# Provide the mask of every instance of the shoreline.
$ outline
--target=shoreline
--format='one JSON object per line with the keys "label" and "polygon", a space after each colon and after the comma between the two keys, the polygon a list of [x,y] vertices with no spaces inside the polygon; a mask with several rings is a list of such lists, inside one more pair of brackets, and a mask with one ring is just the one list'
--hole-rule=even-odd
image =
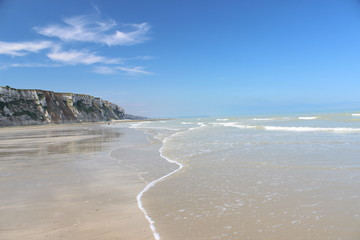
{"label": "shoreline", "polygon": [[177,133],[174,133],[163,140],[161,148],[159,150],[160,156],[168,162],[173,163],[178,165],[178,168],[163,176],[147,184],[143,190],[137,195],[136,200],[137,198],[138,207],[144,214],[145,218],[146,218],[150,225],[150,228],[152,232],[155,239],[156,240],[160,240],[160,235],[156,230],[153,219],[149,216],[146,210],[143,206],[142,198],[144,193],[145,193],[152,188],[156,186],[157,183],[161,182],[170,176],[181,170],[184,166],[184,165],[178,162],[169,159],[162,154],[162,150],[164,146],[166,139],[172,136]]}
{"label": "shoreline", "polygon": [[[155,239],[155,240],[159,240],[162,238],[161,237],[155,226],[155,222],[148,214],[148,212],[143,206],[142,198],[144,194],[154,187],[159,183],[165,180],[169,177],[173,175],[178,172],[185,167],[186,167],[186,163],[181,163],[164,156],[163,151],[165,145],[168,140],[169,139],[174,136],[180,133],[181,133],[194,130],[194,129],[201,128],[205,126],[204,124],[198,124],[198,126],[187,129],[181,131],[181,130],[175,132],[164,138],[161,142],[161,146],[158,151],[160,155],[160,157],[168,162],[168,163],[177,165],[176,169],[154,180],[147,184],[143,190],[137,195],[137,200],[139,209],[144,213],[145,217],[149,223],[150,224],[150,228],[152,232]],[[143,132],[146,133],[147,131],[140,128],[132,127],[129,128],[134,128]]]}
{"label": "shoreline", "polygon": [[16,125],[0,126],[0,130],[4,129],[17,128],[35,128],[39,127],[56,126],[67,126],[80,125],[78,126],[87,125],[105,125],[123,123],[137,122],[152,121],[172,120],[176,120],[174,119],[122,119],[120,120],[105,121],[93,122],[73,122],[54,124],[56,123],[43,124],[23,125]]}

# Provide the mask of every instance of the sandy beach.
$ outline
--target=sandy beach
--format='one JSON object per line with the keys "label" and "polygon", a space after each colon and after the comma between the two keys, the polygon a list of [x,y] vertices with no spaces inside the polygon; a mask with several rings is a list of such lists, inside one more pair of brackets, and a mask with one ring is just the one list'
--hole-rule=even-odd
{"label": "sandy beach", "polygon": [[0,174],[0,235],[2,240],[19,239],[136,239],[154,239],[143,213],[139,210],[136,199],[137,194],[145,187],[146,183],[155,179],[172,169],[172,166],[161,158],[158,151],[161,146],[161,142],[149,139],[147,135],[137,130],[117,126],[124,123],[116,123],[117,127],[97,124],[76,124],[45,126],[17,127],[0,129]]}
{"label": "sandy beach", "polygon": [[0,239],[106,239],[147,240],[153,239],[188,240],[226,239],[283,240],[337,239],[348,240],[359,240],[360,196],[357,190],[360,178],[358,161],[359,157],[360,129],[351,127],[340,128],[337,121],[332,127],[318,128],[322,121],[311,123],[306,127],[295,127],[299,120],[272,120],[279,125],[275,130],[266,130],[267,125],[256,128],[257,120],[247,119],[219,120],[207,119],[146,121],[138,122],[118,122],[110,124],[82,124],[5,128],[0,129]]}

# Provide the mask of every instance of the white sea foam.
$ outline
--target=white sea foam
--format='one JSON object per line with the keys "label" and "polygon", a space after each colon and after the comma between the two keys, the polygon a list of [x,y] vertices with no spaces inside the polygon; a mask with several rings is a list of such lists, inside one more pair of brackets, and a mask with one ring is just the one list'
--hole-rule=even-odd
{"label": "white sea foam", "polygon": [[226,121],[229,120],[225,118],[223,119],[218,118],[220,119],[216,119],[216,121]]}
{"label": "white sea foam", "polygon": [[218,126],[233,127],[239,128],[242,129],[250,129],[257,128],[257,126],[246,125],[240,124],[237,122],[229,122],[227,123],[212,123],[212,125]]}
{"label": "white sea foam", "polygon": [[275,118],[253,118],[254,121],[268,121],[275,120]]}
{"label": "white sea foam", "polygon": [[273,131],[280,131],[299,132],[328,132],[345,133],[349,133],[354,132],[352,133],[360,132],[360,128],[342,128],[338,127],[334,128],[329,128],[309,127],[289,127],[269,126],[264,126],[265,131],[266,130]]}
{"label": "white sea foam", "polygon": [[160,127],[150,126],[143,126],[144,123],[150,123],[148,122],[138,122],[140,123],[135,123],[131,124],[129,128],[140,129],[138,128],[143,129],[151,129],[166,130],[175,131],[179,131],[180,129],[168,127],[158,126]]}
{"label": "white sea foam", "polygon": [[313,120],[318,118],[316,117],[298,117],[298,119],[303,120]]}
{"label": "white sea foam", "polygon": [[351,115],[354,117],[360,117],[360,113],[355,113]]}
{"label": "white sea foam", "polygon": [[176,134],[176,133],[168,137],[163,140],[163,146],[159,149],[160,155],[163,158],[168,162],[177,164],[179,167],[175,170],[166,175],[163,176],[151,182],[147,185],[145,187],[137,196],[137,199],[138,207],[144,214],[150,225],[150,228],[152,232],[154,237],[156,240],[160,240],[161,239],[159,233],[157,232],[154,224],[155,224],[154,220],[149,216],[147,212],[143,206],[142,200],[143,194],[153,187],[158,183],[162,181],[166,178],[183,168],[182,164],[175,161],[169,159],[164,156],[162,152],[163,152],[163,148],[168,138]]}
{"label": "white sea foam", "polygon": [[240,124],[236,122],[231,122],[229,123],[213,123],[213,125],[219,125],[227,127],[234,127],[242,129],[256,129],[260,130],[277,131],[298,132],[325,132],[344,133],[360,133],[360,128],[343,128],[339,127],[331,128],[308,127],[293,127],[273,126],[260,126],[246,125]]}
{"label": "white sea foam", "polygon": [[197,124],[193,122],[181,122],[181,124],[185,125],[192,124]]}
{"label": "white sea foam", "polygon": [[134,123],[130,124],[130,127],[128,128],[135,128],[133,129],[140,128],[140,126],[144,124],[145,123],[147,122],[136,122],[138,123]]}
{"label": "white sea foam", "polygon": [[213,122],[210,124],[217,126],[228,126],[231,125],[239,123],[237,122],[231,122],[223,123]]}
{"label": "white sea foam", "polygon": [[194,129],[203,127],[208,126],[204,123],[200,122],[196,124],[200,125],[199,126],[199,127],[190,128],[189,130],[193,130]]}
{"label": "white sea foam", "polygon": [[206,126],[206,125],[202,123],[198,123],[199,127],[190,128],[184,131],[180,131],[173,134],[167,137],[163,140],[163,144],[161,148],[159,149],[160,155],[163,158],[167,161],[178,165],[178,168],[175,170],[153,181],[146,185],[144,189],[137,195],[137,198],[138,208],[144,213],[145,217],[149,223],[150,224],[150,228],[152,232],[154,237],[156,240],[160,240],[161,239],[159,234],[156,230],[155,225],[155,221],[149,216],[147,212],[143,206],[142,200],[143,194],[153,187],[158,183],[177,172],[184,167],[181,163],[175,161],[168,158],[163,155],[163,149],[167,141],[172,137],[181,133],[199,128]]}

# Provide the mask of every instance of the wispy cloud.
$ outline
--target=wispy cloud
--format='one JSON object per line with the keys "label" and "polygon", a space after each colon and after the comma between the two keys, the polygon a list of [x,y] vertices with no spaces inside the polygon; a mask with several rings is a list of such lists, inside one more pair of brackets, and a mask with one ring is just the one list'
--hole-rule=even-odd
{"label": "wispy cloud", "polygon": [[133,31],[127,32],[123,32],[116,30],[117,31],[113,34],[105,36],[103,42],[110,46],[113,45],[132,45],[140,43],[145,41],[149,39],[147,35],[150,29],[150,27],[148,23],[143,23],[139,24],[129,24],[123,25],[133,29]]}
{"label": "wispy cloud", "polygon": [[132,45],[144,42],[149,39],[148,35],[150,30],[150,26],[148,23],[132,24],[122,24],[123,31],[118,30],[119,26],[114,20],[101,20],[98,16],[90,15],[82,15],[63,19],[64,24],[58,25],[50,25],[43,27],[35,27],[34,29],[40,34],[50,37],[56,37],[64,41],[71,41],[88,42],[104,44],[109,46],[122,45]]}
{"label": "wispy cloud", "polygon": [[73,65],[82,64],[89,65],[97,63],[108,64],[115,64],[120,63],[120,59],[113,59],[102,56],[99,56],[86,50],[74,50],[66,51],[60,50],[56,50],[46,55],[53,61],[60,62],[66,64]]}
{"label": "wispy cloud", "polygon": [[132,58],[128,59],[130,60],[142,60],[147,61],[148,60],[152,60],[156,59],[156,57],[150,56],[140,56]]}
{"label": "wispy cloud", "polygon": [[15,56],[22,56],[26,55],[30,53],[35,53],[41,51],[41,50],[50,48],[55,47],[53,43],[49,41],[42,41],[22,42],[6,42],[0,41],[0,54]]}
{"label": "wispy cloud", "polygon": [[96,66],[95,68],[94,66],[93,72],[100,74],[104,74],[106,75],[111,74],[115,74],[117,72],[116,69],[110,67],[104,66]]}
{"label": "wispy cloud", "polygon": [[[117,46],[127,46],[141,43],[149,39],[150,29],[150,25],[146,23],[118,24],[115,20],[109,19],[102,19],[100,10],[96,5],[92,5],[95,11],[93,15],[81,15],[65,18],[58,24],[52,24],[45,26],[38,26],[33,28],[44,40],[33,41],[11,42],[0,41],[0,55],[7,55],[11,60],[6,64],[0,64],[0,69],[16,68],[21,67],[56,67],[68,65],[93,65],[92,72],[100,74],[123,74],[135,76],[140,75],[150,75],[154,73],[145,70],[144,67],[134,66],[126,66],[127,62],[131,62],[136,66],[138,61],[151,60],[155,58],[151,56],[141,56],[124,58],[120,58],[109,57],[101,53],[101,49],[106,45],[110,47]],[[55,39],[49,40],[45,40],[47,36]],[[96,53],[89,49],[97,49]],[[111,53],[112,57],[116,52]]]}
{"label": "wispy cloud", "polygon": [[55,67],[59,67],[63,66],[63,64],[49,63],[33,63],[29,62],[31,63],[22,63],[4,64],[0,65],[0,70],[5,70],[11,68],[38,68]]}
{"label": "wispy cloud", "polygon": [[92,8],[95,10],[98,15],[102,14],[101,13],[101,12],[98,6],[93,3],[91,3]]}
{"label": "wispy cloud", "polygon": [[116,69],[125,73],[129,75],[152,75],[153,73],[148,71],[142,70],[145,68],[141,67],[127,67],[129,66],[125,67],[120,66],[116,67]]}
{"label": "wispy cloud", "polygon": [[133,76],[146,75],[153,75],[153,73],[148,71],[145,71],[144,68],[139,66],[133,67],[125,66],[127,67],[121,66],[110,67],[106,66],[97,66],[93,68],[93,72],[100,74],[110,74],[123,73],[127,75]]}
{"label": "wispy cloud", "polygon": [[58,64],[50,64],[34,63],[22,63],[20,64],[9,64],[8,67],[59,67],[64,65]]}

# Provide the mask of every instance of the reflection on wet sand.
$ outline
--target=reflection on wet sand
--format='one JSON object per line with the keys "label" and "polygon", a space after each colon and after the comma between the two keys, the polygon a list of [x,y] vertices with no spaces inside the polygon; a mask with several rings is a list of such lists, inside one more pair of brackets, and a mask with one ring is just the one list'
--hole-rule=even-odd
{"label": "reflection on wet sand", "polygon": [[[106,143],[110,142],[115,138],[119,137],[121,133],[112,131],[106,128],[100,128],[97,126],[91,126],[79,128],[79,126],[69,126],[70,129],[62,130],[58,129],[58,127],[46,128],[41,131],[30,129],[26,129],[27,131],[13,133],[11,134],[2,133],[0,137],[1,144],[0,147],[0,157],[3,158],[16,156],[17,158],[33,156],[46,156],[56,154],[81,153],[87,153],[99,151],[103,151]],[[22,148],[18,148],[20,144]]]}
{"label": "reflection on wet sand", "polygon": [[[111,152],[122,146],[125,152],[125,146],[136,146],[136,142],[126,145],[128,136],[132,136],[132,131],[124,128],[113,128],[96,124],[76,124],[72,125],[44,126],[0,129],[0,239],[147,239],[152,237],[146,221],[136,205],[136,196],[144,186],[144,182],[139,179],[137,175],[121,164],[119,158],[113,158]],[[138,137],[146,140],[146,136],[143,134]],[[121,158],[121,151],[118,151]]]}

